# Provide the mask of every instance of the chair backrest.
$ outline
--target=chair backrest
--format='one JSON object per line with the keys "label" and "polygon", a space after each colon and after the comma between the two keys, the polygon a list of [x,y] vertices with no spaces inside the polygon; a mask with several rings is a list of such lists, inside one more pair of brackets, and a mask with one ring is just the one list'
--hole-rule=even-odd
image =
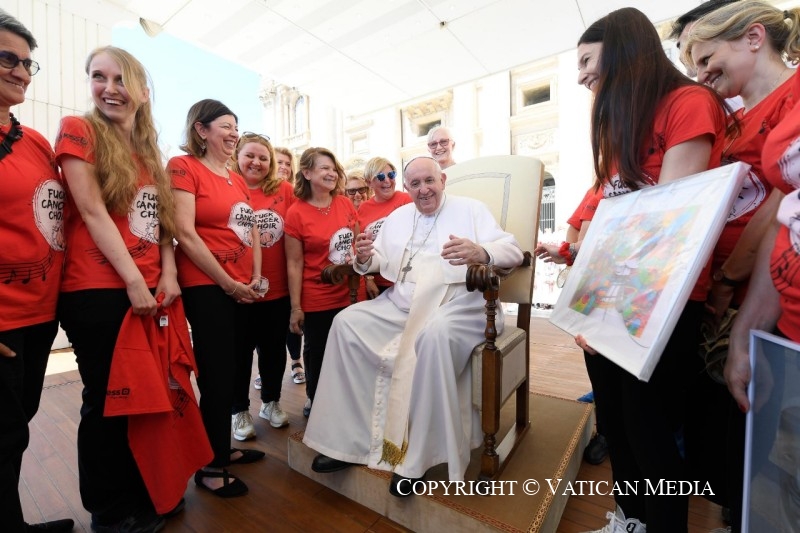
{"label": "chair backrest", "polygon": [[[515,155],[482,157],[456,164],[446,169],[446,192],[450,194],[475,198],[486,204],[500,225],[504,229],[515,235],[523,251],[533,252],[536,246],[538,231],[540,206],[544,168],[542,162],[534,158]],[[532,261],[530,266],[501,283],[500,301],[526,304],[530,304],[533,290],[533,269],[536,261]]]}

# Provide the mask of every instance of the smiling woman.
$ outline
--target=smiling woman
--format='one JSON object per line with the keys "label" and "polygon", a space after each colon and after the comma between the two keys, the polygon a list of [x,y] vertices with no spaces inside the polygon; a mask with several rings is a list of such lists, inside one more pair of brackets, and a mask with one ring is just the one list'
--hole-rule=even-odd
{"label": "smiling woman", "polygon": [[303,411],[305,416],[309,416],[319,378],[328,332],[335,315],[350,303],[347,285],[322,284],[321,271],[330,264],[346,264],[352,262],[357,213],[351,202],[338,193],[344,186],[345,174],[343,168],[331,151],[325,148],[309,148],[301,155],[295,186],[295,195],[300,199],[289,209],[286,220],[286,251],[291,305],[290,328],[293,333],[305,335],[303,352],[306,365],[307,401]]}
{"label": "smiling woman", "polygon": [[[196,485],[220,497],[243,495],[248,489],[244,482],[228,473],[225,467],[233,463],[249,463],[264,457],[263,452],[230,448],[231,414],[237,370],[236,343],[244,331],[246,311],[243,304],[250,304],[262,297],[257,291],[261,275],[261,249],[249,190],[242,177],[229,169],[228,164],[238,141],[238,117],[226,106],[217,100],[205,99],[193,104],[187,114],[185,126],[185,144],[181,147],[188,155],[171,158],[167,165],[175,195],[178,280],[183,292],[187,317],[192,327],[195,354],[199,370],[198,385],[202,397],[201,410],[207,434],[214,453],[214,459],[194,476]],[[254,432],[251,419],[247,432]],[[237,417],[242,427],[246,417]]]}
{"label": "smiling woman", "polygon": [[[20,124],[9,109],[24,102],[26,90],[40,66],[30,56],[37,43],[30,31],[4,11],[0,9],[0,177],[0,196],[7,208],[0,229],[0,242],[4,243],[0,264],[0,391],[0,434],[0,494],[0,514],[4,528],[15,532],[34,529],[24,523],[19,496],[19,466],[28,443],[28,423],[37,412],[50,348],[57,331],[56,308],[64,253],[63,226],[64,189],[61,178],[53,163],[54,156],[51,146],[39,132]],[[59,533],[72,530],[74,520],[66,519],[35,526]]]}
{"label": "smiling woman", "polygon": [[128,52],[112,46],[95,49],[88,57],[85,70],[89,77],[93,109],[83,117],[72,116],[62,119],[55,152],[68,188],[68,208],[72,213],[64,222],[68,245],[57,315],[73,346],[84,387],[78,438],[81,496],[84,507],[92,513],[97,532],[113,530],[124,522],[127,527],[144,529],[162,527],[164,519],[157,514],[129,445],[127,416],[104,417],[106,394],[117,338],[127,314],[154,316],[158,306],[154,294],[163,294],[162,306],[168,306],[179,296],[173,250],[174,206],[167,176],[162,165],[152,113],[147,74],[142,64]]}

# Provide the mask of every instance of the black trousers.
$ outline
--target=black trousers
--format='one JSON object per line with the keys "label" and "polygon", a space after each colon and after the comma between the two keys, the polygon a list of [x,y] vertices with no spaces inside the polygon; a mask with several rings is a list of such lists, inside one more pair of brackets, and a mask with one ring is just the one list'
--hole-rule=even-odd
{"label": "black trousers", "polygon": [[304,347],[303,351],[306,379],[306,392],[308,397],[313,402],[320,375],[325,348],[330,328],[334,318],[344,307],[316,312],[306,312],[304,322]]}
{"label": "black trousers", "polygon": [[608,442],[613,480],[625,487],[624,481],[637,485],[637,490],[615,496],[615,500],[628,518],[636,518],[647,525],[648,533],[683,533],[687,532],[688,496],[646,494],[647,482],[655,487],[659,480],[687,481],[686,467],[676,440],[676,435],[683,427],[687,394],[700,336],[699,329],[703,304],[699,302],[689,302],[684,309],[658,364],[648,382],[643,382],[601,355],[584,355],[593,386],[597,406],[603,413],[603,430]]}
{"label": "black trousers", "polygon": [[285,340],[288,329],[290,310],[289,296],[285,297],[241,306],[240,313],[243,317],[240,324],[242,332],[237,341],[235,388],[232,414],[249,410],[249,396],[253,351],[258,348],[258,367],[262,382],[261,398],[264,403],[280,400],[282,380],[286,364]]}
{"label": "black trousers", "polygon": [[52,344],[57,332],[57,321],[51,321],[38,324],[0,332],[0,343],[4,344],[16,353],[16,357],[10,358],[0,356],[0,513],[4,530],[15,533],[24,531],[24,523],[18,490],[22,457],[29,443],[29,432],[28,423],[32,420],[38,409],[47,362]]}
{"label": "black trousers", "polygon": [[300,361],[301,351],[302,336],[296,334],[289,331],[286,337],[286,347],[288,350],[291,358],[293,362]]}
{"label": "black trousers", "polygon": [[58,317],[74,349],[83,385],[81,415],[78,431],[78,462],[81,499],[86,510],[93,514],[97,523],[101,525],[113,524],[143,509],[154,509],[128,443],[128,420],[126,416],[104,417],[103,413],[113,353],[121,325],[130,305],[126,289],[92,289],[61,294],[58,306]]}
{"label": "black trousers", "polygon": [[[198,371],[197,382],[200,393],[200,410],[207,434],[215,457],[208,466],[223,467],[230,464],[231,434],[231,412],[234,400],[234,384],[237,371],[237,343],[243,341],[247,311],[245,307],[253,304],[238,304],[217,285],[207,285],[181,289],[186,314],[192,330],[193,344]],[[246,366],[249,374],[252,362],[252,349],[251,347],[250,364]]]}

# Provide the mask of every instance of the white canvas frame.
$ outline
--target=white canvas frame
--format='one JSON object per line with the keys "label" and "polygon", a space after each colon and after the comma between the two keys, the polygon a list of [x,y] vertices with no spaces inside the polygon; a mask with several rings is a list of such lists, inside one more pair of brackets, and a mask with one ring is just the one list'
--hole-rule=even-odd
{"label": "white canvas frame", "polygon": [[581,334],[594,349],[640,379],[648,381],[698,278],[720,234],[749,167],[743,163],[735,163],[665,184],[647,188],[601,201],[595,214],[551,317],[551,323],[573,335]]}
{"label": "white canvas frame", "polygon": [[748,391],[751,408],[748,412],[746,430],[742,522],[742,533],[786,533],[796,531],[800,517],[800,422],[800,344],[762,331],[752,330],[750,337],[750,356],[753,372]]}

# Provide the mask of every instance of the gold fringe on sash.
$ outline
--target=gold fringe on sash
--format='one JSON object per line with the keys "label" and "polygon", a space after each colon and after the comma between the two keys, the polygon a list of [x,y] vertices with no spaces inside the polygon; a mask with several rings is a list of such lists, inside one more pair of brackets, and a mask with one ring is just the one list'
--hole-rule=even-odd
{"label": "gold fringe on sash", "polygon": [[404,461],[408,447],[408,443],[405,439],[401,448],[391,441],[384,439],[383,444],[382,456],[379,462],[385,462],[393,466],[396,466]]}

